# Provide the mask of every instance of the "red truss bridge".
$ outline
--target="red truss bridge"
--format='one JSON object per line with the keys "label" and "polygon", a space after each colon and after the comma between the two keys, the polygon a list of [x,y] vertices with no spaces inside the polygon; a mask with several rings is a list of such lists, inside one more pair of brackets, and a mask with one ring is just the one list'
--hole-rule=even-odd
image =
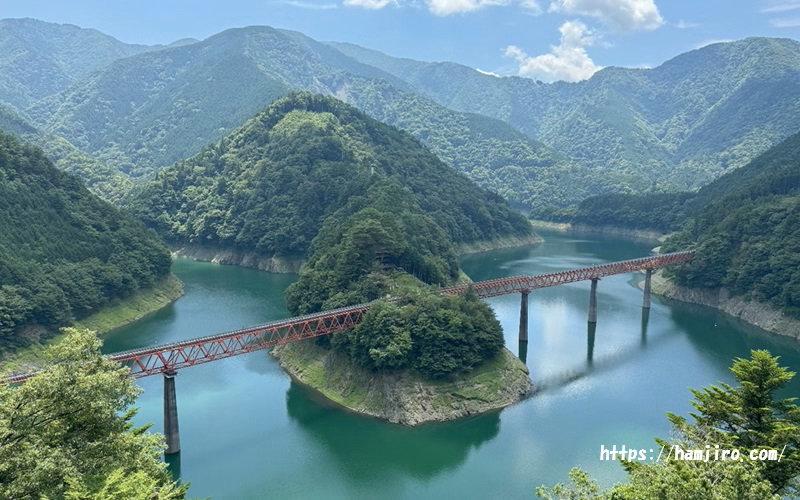
{"label": "red truss bridge", "polygon": [[486,298],[515,293],[520,293],[536,289],[587,280],[596,280],[607,276],[642,270],[650,270],[669,265],[686,262],[693,258],[694,251],[679,252],[622,261],[596,266],[533,276],[516,276],[483,281],[465,285],[460,285],[442,289],[441,292],[447,294],[459,294],[469,287],[474,289],[479,298]]}
{"label": "red truss bridge", "polygon": [[[111,358],[129,367],[131,376],[137,378],[163,373],[171,373],[179,369],[272,347],[296,341],[328,334],[354,327],[359,323],[371,304],[365,303],[266,323],[223,333],[151,347],[142,348],[111,354]],[[474,289],[480,299],[514,293],[523,293],[523,313],[527,313],[527,295],[530,290],[586,280],[591,280],[593,285],[590,300],[590,322],[594,320],[591,310],[597,281],[602,277],[647,269],[645,307],[649,307],[649,277],[652,269],[692,260],[694,252],[684,251],[535,276],[518,276],[489,280],[441,289],[443,294],[459,294],[469,287]],[[3,379],[0,383],[16,383],[27,379],[33,373],[22,373]],[[527,325],[524,334],[520,331],[520,340],[527,340]]]}

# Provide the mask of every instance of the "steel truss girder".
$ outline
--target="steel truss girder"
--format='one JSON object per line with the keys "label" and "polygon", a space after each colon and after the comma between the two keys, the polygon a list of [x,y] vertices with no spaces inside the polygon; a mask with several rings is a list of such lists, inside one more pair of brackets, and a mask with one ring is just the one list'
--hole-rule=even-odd
{"label": "steel truss girder", "polygon": [[[111,354],[110,358],[129,367],[131,377],[140,378],[272,347],[299,340],[320,336],[355,327],[371,305],[366,303],[272,322],[228,332],[173,343]],[[516,276],[445,288],[440,291],[444,294],[460,294],[469,286],[474,289],[480,299],[569,283],[640,270],[651,269],[688,261],[693,258],[694,251],[685,251],[630,260],[572,270],[533,276]],[[35,372],[14,374],[1,380],[0,384],[19,383],[32,376]]]}

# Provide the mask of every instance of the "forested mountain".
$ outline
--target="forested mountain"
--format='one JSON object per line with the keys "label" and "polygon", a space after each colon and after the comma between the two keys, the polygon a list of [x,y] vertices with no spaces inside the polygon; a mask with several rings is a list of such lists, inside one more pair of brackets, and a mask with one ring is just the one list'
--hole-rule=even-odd
{"label": "forested mountain", "polygon": [[397,58],[349,44],[330,44],[344,53],[393,74],[446,107],[461,111],[478,113],[503,120],[581,164],[615,177],[619,191],[639,192],[655,187],[659,190],[693,189],[702,186],[730,169],[742,166],[757,155],[800,128],[800,42],[788,39],[750,38],[736,42],[714,44],[681,55],[653,69],[606,68],[583,82],[545,84],[524,78],[497,78],[454,63],[423,63]]}
{"label": "forested mountain", "polygon": [[88,315],[116,298],[127,296],[138,289],[151,286],[169,274],[171,262],[169,252],[152,231],[89,192],[78,178],[56,169],[38,149],[20,142],[12,136],[0,132],[0,348],[23,345],[36,340],[41,332],[30,325],[39,325],[51,329]]}
{"label": "forested mountain", "polygon": [[[361,109],[372,117],[407,130],[450,165],[519,206],[534,208],[534,214],[546,218],[590,195],[609,193],[665,192],[695,189],[748,161],[800,127],[800,43],[786,39],[751,38],[737,42],[711,45],[677,57],[653,69],[606,68],[585,82],[545,84],[524,78],[497,78],[457,64],[420,62],[396,58],[348,44],[321,44],[297,32],[257,26],[226,31],[200,42],[163,47],[124,47],[128,52],[142,51],[70,79],[66,89],[62,83],[21,111],[41,130],[59,136],[105,164],[135,178],[149,175],[228,133],[269,102],[296,89],[332,95]],[[50,72],[43,62],[32,61],[24,67],[43,74]],[[88,178],[108,178],[108,174],[89,171],[81,174]]]}
{"label": "forested mountain", "polygon": [[695,200],[696,211],[681,231],[670,239],[665,246],[666,250],[691,246],[697,249],[695,259],[675,272],[675,280],[681,285],[713,289],[724,287],[736,295],[743,295],[769,303],[800,319],[800,132],[763,154],[744,167],[723,177],[700,192]]}
{"label": "forested mountain", "polygon": [[118,59],[154,49],[148,46],[127,44],[93,29],[83,29],[73,25],[48,23],[32,19],[1,19],[0,24],[0,100],[11,104],[20,109],[24,109],[34,101],[63,90],[76,81]]}
{"label": "forested mountain", "polygon": [[643,195],[591,197],[581,204],[571,222],[665,231],[681,230],[664,244],[665,251],[693,248],[697,251],[694,261],[680,267],[675,273],[677,283],[691,287],[716,289],[724,287],[736,295],[743,295],[767,302],[800,319],[800,133],[797,133],[756,158],[747,165],[723,176],[695,193],[678,193],[655,196]]}
{"label": "forested mountain", "polygon": [[43,132],[39,130],[15,111],[10,106],[0,103],[0,130],[17,135],[24,141],[41,148],[50,161],[58,168],[81,177],[91,192],[110,202],[119,202],[130,189],[133,183],[128,176],[93,157],[79,150],[62,137],[55,134]]}
{"label": "forested mountain", "polygon": [[[358,107],[378,119],[411,132],[448,163],[483,185],[501,193],[513,202],[525,205],[540,203],[574,203],[583,198],[591,183],[590,174],[540,143],[528,138],[503,122],[476,115],[453,112],[420,95],[412,94],[401,80],[297,33],[264,27],[231,29],[198,43],[140,54],[119,60],[64,91],[40,101],[25,111],[42,130],[61,135],[84,151],[135,177],[152,174],[157,169],[186,157],[233,129],[273,100],[295,88],[332,95]],[[573,178],[571,191],[557,180]]]}
{"label": "forested mountain", "polygon": [[[510,209],[504,200],[475,186],[464,176],[450,169],[408,134],[374,120],[348,105],[329,97],[302,93],[275,102],[217,143],[203,149],[199,154],[164,169],[135,196],[132,206],[138,216],[166,237],[174,241],[217,245],[257,251],[266,255],[304,255],[325,221],[333,215],[340,220],[367,206],[366,200],[385,196],[400,211],[404,202],[423,211],[448,240],[455,242],[471,242],[513,235],[526,237],[531,234],[527,221],[519,214]],[[411,196],[380,194],[388,191],[409,192]]]}

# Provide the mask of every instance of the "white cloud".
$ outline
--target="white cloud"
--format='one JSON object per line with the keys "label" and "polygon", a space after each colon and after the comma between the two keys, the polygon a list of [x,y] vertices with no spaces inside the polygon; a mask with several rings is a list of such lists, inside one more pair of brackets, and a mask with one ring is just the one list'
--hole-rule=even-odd
{"label": "white cloud", "polygon": [[681,29],[691,29],[699,27],[699,23],[693,23],[685,21],[681,19],[675,25],[676,28]]}
{"label": "white cloud", "polygon": [[392,0],[344,0],[343,3],[345,6],[356,7],[360,7],[368,9],[375,10],[383,8],[390,4],[395,2]]}
{"label": "white cloud", "polygon": [[560,45],[551,47],[551,53],[535,56],[529,56],[516,46],[510,45],[505,50],[505,56],[515,59],[519,65],[518,71],[519,75],[534,77],[549,82],[560,80],[573,82],[589,78],[602,67],[595,64],[585,51],[584,47],[592,45],[594,38],[592,32],[581,22],[576,20],[565,22],[559,29],[561,34]]}
{"label": "white cloud", "polygon": [[439,16],[447,16],[452,14],[470,12],[483,8],[487,6],[502,5],[507,4],[506,0],[426,0],[430,12]]}
{"label": "white cloud", "polygon": [[595,17],[617,30],[624,32],[638,30],[650,30],[658,28],[664,22],[653,0],[553,0],[548,8],[552,12],[561,12]]}
{"label": "white cloud", "polygon": [[482,70],[477,68],[474,68],[476,71],[482,74],[495,77],[500,77],[500,75],[496,73]]}
{"label": "white cloud", "polygon": [[779,28],[783,28],[800,27],[800,17],[795,17],[793,18],[778,18],[770,19],[770,23],[774,26]]}
{"label": "white cloud", "polygon": [[334,9],[338,8],[338,4],[332,3],[323,4],[308,2],[297,0],[284,0],[284,4],[291,6],[304,9],[317,10],[327,10]]}
{"label": "white cloud", "polygon": [[770,1],[766,2],[766,6],[760,10],[763,13],[777,13],[790,11],[800,9],[800,0],[781,0],[777,1]]}
{"label": "white cloud", "polygon": [[521,0],[520,4],[527,12],[529,14],[535,15],[539,15],[543,13],[543,9],[537,0]]}

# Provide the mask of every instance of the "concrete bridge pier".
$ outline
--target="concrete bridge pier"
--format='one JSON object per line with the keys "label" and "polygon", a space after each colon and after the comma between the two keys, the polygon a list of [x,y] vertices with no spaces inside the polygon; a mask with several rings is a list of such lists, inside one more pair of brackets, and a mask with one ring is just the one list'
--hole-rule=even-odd
{"label": "concrete bridge pier", "polygon": [[600,278],[592,278],[591,281],[591,285],[589,301],[588,322],[591,323],[596,323],[597,319],[596,296],[597,288],[597,284]]}
{"label": "concrete bridge pier", "polygon": [[172,454],[180,452],[180,442],[175,381],[176,371],[164,371],[164,433],[166,438],[167,448],[164,454]]}
{"label": "concrete bridge pier", "polygon": [[642,308],[649,309],[651,305],[650,303],[651,283],[652,269],[647,269],[646,271],[644,288],[643,303]]}
{"label": "concrete bridge pier", "polygon": [[519,331],[519,338],[518,338],[520,342],[528,342],[528,302],[529,290],[522,290],[521,293],[520,318]]}

